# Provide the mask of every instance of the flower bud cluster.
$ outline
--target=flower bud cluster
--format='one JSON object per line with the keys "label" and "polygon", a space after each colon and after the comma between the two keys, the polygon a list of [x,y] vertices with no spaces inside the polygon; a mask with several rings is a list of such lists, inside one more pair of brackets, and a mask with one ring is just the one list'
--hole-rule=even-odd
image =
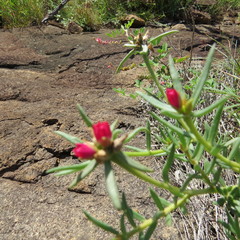
{"label": "flower bud cluster", "polygon": [[[119,151],[125,138],[116,139],[114,142],[112,139],[112,132],[110,128],[110,126],[108,122],[99,122],[97,123],[92,125],[93,141],[94,142],[91,142],[77,143],[75,148],[73,150],[74,155],[79,158],[82,159],[95,159],[99,162],[103,162],[109,160],[111,153],[115,150]],[[120,145],[119,143],[120,140]]]}

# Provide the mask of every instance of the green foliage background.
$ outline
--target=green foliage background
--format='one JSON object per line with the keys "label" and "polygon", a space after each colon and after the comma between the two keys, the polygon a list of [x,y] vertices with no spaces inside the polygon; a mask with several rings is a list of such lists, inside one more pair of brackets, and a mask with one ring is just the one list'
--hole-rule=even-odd
{"label": "green foliage background", "polygon": [[[71,0],[66,5],[59,13],[57,19],[66,25],[70,21],[75,21],[87,29],[91,29],[95,26],[104,24],[110,22],[117,23],[120,17],[128,13],[135,13],[147,20],[152,19],[163,19],[161,18],[176,19],[181,18],[184,13],[190,9],[192,5],[197,6],[196,0],[133,0],[129,1],[125,0]],[[22,27],[41,24],[41,21],[48,11],[52,11],[57,6],[61,3],[61,0],[0,0],[0,23],[1,27]],[[228,9],[240,8],[240,0],[217,0],[215,4],[213,4],[206,9],[205,10],[214,15],[220,14]]]}

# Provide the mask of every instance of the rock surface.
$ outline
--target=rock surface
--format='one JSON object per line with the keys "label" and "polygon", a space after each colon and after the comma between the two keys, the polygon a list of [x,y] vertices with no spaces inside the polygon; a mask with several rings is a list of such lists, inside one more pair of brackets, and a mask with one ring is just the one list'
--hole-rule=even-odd
{"label": "rock surface", "polygon": [[[76,109],[76,103],[81,104],[93,121],[106,120],[112,123],[116,118],[120,121],[118,127],[127,132],[139,126],[145,125],[143,109],[139,101],[121,96],[114,92],[112,88],[122,88],[134,93],[134,84],[138,76],[146,76],[145,70],[141,68],[134,68],[116,75],[114,73],[117,65],[126,54],[128,50],[120,44],[101,45],[96,42],[95,38],[107,39],[105,33],[111,30],[101,30],[100,32],[69,35],[66,30],[50,26],[40,28],[15,29],[0,32],[0,147],[0,211],[0,239],[9,240],[25,239],[30,240],[67,240],[111,239],[109,235],[89,223],[81,212],[83,208],[98,218],[118,227],[118,214],[112,207],[104,188],[103,169],[99,169],[76,187],[73,191],[68,191],[67,187],[74,176],[57,177],[44,173],[47,169],[60,165],[74,164],[79,161],[71,155],[72,145],[53,133],[57,129],[84,138],[89,139],[90,134],[82,122]],[[138,210],[147,217],[151,217],[155,209],[149,197],[148,186],[139,180],[116,168],[119,188],[125,192],[132,207]],[[213,38],[224,44],[234,34],[234,38],[239,40],[240,34],[239,29],[234,31],[230,27],[201,25],[197,27],[193,44],[193,56],[203,58],[207,55],[208,45],[213,43]],[[176,50],[171,53],[175,56],[188,55],[191,49],[192,35],[190,26],[184,26],[179,24],[172,28],[182,30],[166,40],[170,46],[174,46]],[[180,239],[180,232],[174,227],[168,228],[161,223],[154,239]],[[161,165],[157,166],[155,161],[143,160],[145,164],[157,170]],[[144,139],[138,137],[135,143],[137,147],[144,147]],[[152,36],[160,33],[163,29],[149,29]],[[126,63],[139,62],[139,56]],[[124,37],[117,37],[125,43]],[[222,58],[220,54],[215,55]]]}

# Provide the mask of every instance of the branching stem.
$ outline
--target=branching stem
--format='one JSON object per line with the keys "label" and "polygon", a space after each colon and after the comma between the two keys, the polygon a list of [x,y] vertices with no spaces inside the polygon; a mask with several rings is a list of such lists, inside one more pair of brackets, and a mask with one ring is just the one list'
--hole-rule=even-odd
{"label": "branching stem", "polygon": [[214,147],[213,147],[211,143],[206,140],[199,132],[196,128],[190,116],[185,116],[184,119],[190,130],[195,136],[198,141],[203,145],[206,151],[220,160],[225,164],[232,168],[232,170],[238,173],[240,173],[240,164],[236,162],[232,161],[225,157],[221,154],[219,152],[215,153],[212,151]]}

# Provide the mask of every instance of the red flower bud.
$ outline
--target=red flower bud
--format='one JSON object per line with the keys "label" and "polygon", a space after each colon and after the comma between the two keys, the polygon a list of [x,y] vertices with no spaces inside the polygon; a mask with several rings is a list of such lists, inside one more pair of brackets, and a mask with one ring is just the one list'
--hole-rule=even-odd
{"label": "red flower bud", "polygon": [[112,136],[112,134],[109,123],[107,122],[97,122],[99,123],[95,124],[92,126],[95,138],[98,143],[104,147],[108,147],[112,142],[111,138]]}
{"label": "red flower bud", "polygon": [[83,143],[77,143],[75,148],[73,150],[75,156],[82,159],[93,159],[94,157],[94,153],[95,155],[96,151],[91,145]]}
{"label": "red flower bud", "polygon": [[176,109],[180,109],[182,105],[180,94],[174,89],[173,88],[169,88],[166,90],[166,94],[169,104],[170,102],[170,105]]}

